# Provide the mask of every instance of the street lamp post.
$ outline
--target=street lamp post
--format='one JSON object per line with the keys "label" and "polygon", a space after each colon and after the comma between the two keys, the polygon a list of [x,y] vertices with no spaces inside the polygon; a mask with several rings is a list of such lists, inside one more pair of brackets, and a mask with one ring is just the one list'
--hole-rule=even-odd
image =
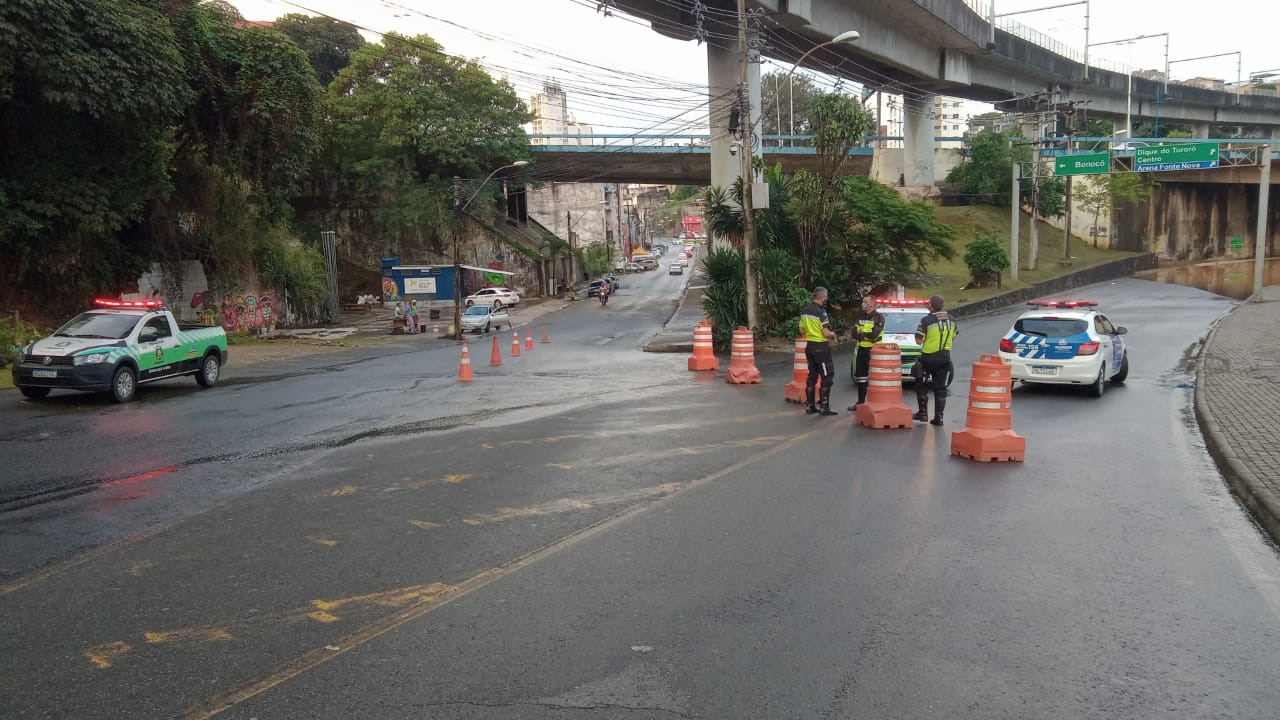
{"label": "street lamp post", "polygon": [[[1165,62],[1164,85],[1166,93],[1168,80],[1169,66],[1168,48],[1169,44],[1169,32],[1156,34],[1143,35],[1117,40],[1094,43],[1087,47],[1115,44],[1131,44],[1136,41],[1150,38],[1165,37]],[[1131,141],[1132,137],[1132,82],[1133,70],[1131,66],[1127,72],[1126,124],[1126,135]]]}
{"label": "street lamp post", "polygon": [[788,72],[787,76],[789,92],[789,123],[790,127],[789,134],[795,135],[794,116],[793,75],[803,60],[815,51],[823,47],[857,41],[860,37],[860,33],[854,29],[840,33],[830,40],[816,45],[801,55]]}
{"label": "street lamp post", "polygon": [[530,163],[525,160],[519,160],[495,169],[483,180],[472,195],[464,201],[463,196],[462,178],[454,176],[453,181],[453,288],[454,302],[453,323],[455,340],[462,340],[461,317],[462,287],[462,272],[460,250],[464,212],[480,193],[489,180],[502,170],[523,167]]}

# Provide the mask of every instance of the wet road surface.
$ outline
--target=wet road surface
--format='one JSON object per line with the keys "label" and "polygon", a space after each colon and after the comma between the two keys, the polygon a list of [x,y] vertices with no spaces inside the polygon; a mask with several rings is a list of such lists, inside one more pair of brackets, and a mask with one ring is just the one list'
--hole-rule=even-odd
{"label": "wet road surface", "polygon": [[[65,485],[63,462],[138,478],[0,514],[7,584],[0,586],[0,715],[7,717],[450,718],[687,717],[726,718],[1081,718],[1273,718],[1280,703],[1273,650],[1280,631],[1280,561],[1224,488],[1193,427],[1188,364],[1198,340],[1230,302],[1197,290],[1136,280],[1088,288],[1114,322],[1129,327],[1130,380],[1096,400],[1073,388],[1019,388],[1014,395],[1014,427],[1028,438],[1027,463],[980,465],[949,457],[949,431],[961,428],[969,362],[994,347],[1018,310],[962,322],[949,427],[877,432],[855,427],[850,414],[820,420],[781,400],[791,355],[760,357],[765,385],[740,388],[684,370],[684,357],[638,353],[635,347],[669,315],[678,277],[633,277],[605,309],[587,302],[548,319],[553,342],[519,358],[491,371],[485,344],[472,343],[477,382],[458,386],[456,347],[411,352],[205,392],[179,386],[122,408],[85,402],[2,408],[6,458],[25,489]],[[842,371],[833,404],[846,405],[852,392]]]}

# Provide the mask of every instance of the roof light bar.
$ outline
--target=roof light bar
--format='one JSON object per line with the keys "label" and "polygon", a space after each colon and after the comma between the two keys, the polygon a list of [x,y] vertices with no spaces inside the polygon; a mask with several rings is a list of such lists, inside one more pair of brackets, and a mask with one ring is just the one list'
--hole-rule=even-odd
{"label": "roof light bar", "polygon": [[899,299],[883,298],[876,298],[875,301],[878,305],[897,307],[921,306],[927,304],[928,300],[924,299],[910,298]]}
{"label": "roof light bar", "polygon": [[155,299],[139,300],[121,300],[109,298],[95,298],[94,304],[101,307],[122,308],[135,308],[154,309],[163,307],[163,302]]}
{"label": "roof light bar", "polygon": [[1089,300],[1033,300],[1026,302],[1028,306],[1036,307],[1067,308],[1096,307],[1099,303]]}

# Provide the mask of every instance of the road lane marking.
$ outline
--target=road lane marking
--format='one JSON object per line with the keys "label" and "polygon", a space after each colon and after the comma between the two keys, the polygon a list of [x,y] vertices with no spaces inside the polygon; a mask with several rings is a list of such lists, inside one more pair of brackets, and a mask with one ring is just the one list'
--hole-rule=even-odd
{"label": "road lane marking", "polygon": [[232,639],[231,633],[224,627],[210,627],[208,628],[185,628],[161,632],[145,632],[144,637],[147,643],[155,645],[176,642],[184,642],[188,643],[203,642],[228,641]]}
{"label": "road lane marking", "polygon": [[328,496],[333,497],[347,496],[355,494],[358,490],[358,486],[350,485],[346,485],[332,490],[328,494]]}
{"label": "road lane marking", "polygon": [[97,669],[106,669],[111,667],[113,660],[126,654],[132,649],[129,645],[120,641],[95,647],[85,651],[84,655]]}
{"label": "road lane marking", "polygon": [[526,507],[501,507],[495,513],[473,515],[463,519],[463,523],[473,526],[503,522],[517,518],[537,516],[591,509],[604,505],[664,497],[678,492],[682,487],[682,483],[667,483],[662,485],[630,491],[575,498],[565,498]]}
{"label": "road lane marking", "polygon": [[518,571],[546,560],[631,520],[685,492],[714,482],[802,443],[812,437],[829,430],[829,425],[822,425],[752,455],[684,485],[683,490],[651,503],[629,506],[567,536],[491,569],[482,571],[434,597],[416,602],[341,639],[333,644],[314,649],[257,680],[220,694],[180,715],[181,720],[208,720],[237,705],[291,680],[325,663],[452,602]]}
{"label": "road lane marking", "polygon": [[472,478],[474,475],[467,473],[460,473],[458,474],[450,474],[442,478],[443,482],[451,484],[457,484]]}
{"label": "road lane marking", "polygon": [[155,566],[155,562],[153,561],[147,560],[133,563],[128,571],[131,576],[137,577],[141,577],[145,571]]}
{"label": "road lane marking", "polygon": [[441,524],[429,521],[410,519],[408,523],[416,527],[423,529],[433,529],[442,527]]}
{"label": "road lane marking", "polygon": [[328,547],[332,547],[338,545],[338,541],[326,538],[314,537],[309,537],[308,540],[313,543]]}

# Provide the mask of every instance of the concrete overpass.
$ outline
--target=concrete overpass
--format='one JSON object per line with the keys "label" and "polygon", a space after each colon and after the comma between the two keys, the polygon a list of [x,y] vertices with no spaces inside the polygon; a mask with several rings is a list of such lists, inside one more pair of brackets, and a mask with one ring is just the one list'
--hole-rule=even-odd
{"label": "concrete overpass", "polygon": [[[764,15],[748,45],[763,41],[763,54],[783,62],[793,62],[805,52],[847,30],[859,30],[862,39],[850,45],[828,46],[812,53],[804,65],[904,97],[907,185],[925,186],[934,184],[931,117],[935,93],[988,102],[1012,102],[1054,92],[1059,101],[1089,101],[1089,114],[1123,118],[1127,104],[1130,73],[1116,65],[1094,60],[1088,68],[1068,49],[1046,37],[1014,32],[1013,25],[994,26],[974,7],[987,7],[978,0],[747,0],[748,7]],[[706,10],[695,15],[692,0],[613,0],[617,8],[648,21],[657,32],[680,39],[707,38],[713,136],[725,123],[732,93],[739,80],[735,0],[702,0]],[[1165,83],[1134,77],[1133,82],[1133,115],[1193,123],[1198,135],[1206,136],[1211,123],[1264,128],[1269,136],[1280,123],[1280,94],[1214,91],[1175,83]],[[716,185],[738,176],[737,162],[727,154],[731,138],[712,138],[712,179]],[[752,65],[751,109],[759,110],[759,64]]]}

